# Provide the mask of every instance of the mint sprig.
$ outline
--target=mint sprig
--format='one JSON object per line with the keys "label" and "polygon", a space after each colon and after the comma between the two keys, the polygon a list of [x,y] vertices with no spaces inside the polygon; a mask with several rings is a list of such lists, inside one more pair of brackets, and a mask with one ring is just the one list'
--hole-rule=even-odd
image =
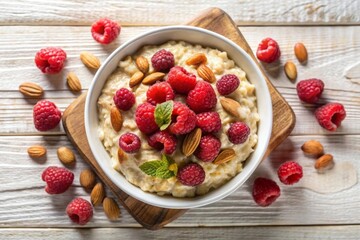
{"label": "mint sprig", "polygon": [[177,166],[175,162],[168,156],[164,154],[163,154],[161,160],[154,160],[146,162],[139,166],[139,167],[145,174],[156,177],[164,179],[167,179],[176,176],[177,172]]}
{"label": "mint sprig", "polygon": [[154,117],[155,115],[155,121],[158,126],[159,126],[160,130],[164,130],[170,125],[171,121],[171,117],[173,109],[173,102],[172,100],[159,104],[157,104],[155,110]]}

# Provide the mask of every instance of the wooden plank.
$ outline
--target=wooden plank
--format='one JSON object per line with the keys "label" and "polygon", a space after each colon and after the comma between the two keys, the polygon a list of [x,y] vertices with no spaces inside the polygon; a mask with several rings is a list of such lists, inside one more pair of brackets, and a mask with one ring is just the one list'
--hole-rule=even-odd
{"label": "wooden plank", "polygon": [[198,12],[210,7],[219,7],[228,12],[238,25],[292,25],[299,24],[303,25],[336,24],[359,24],[360,17],[358,10],[360,8],[359,1],[346,0],[342,1],[312,0],[284,1],[277,1],[273,0],[267,1],[256,0],[232,1],[226,1],[216,2],[203,0],[195,1],[186,0],[182,1],[173,0],[167,1],[156,0],[150,1],[133,1],[129,0],[121,1],[92,1],[84,3],[80,0],[73,1],[63,0],[55,1],[50,4],[45,0],[30,1],[26,0],[20,0],[16,1],[3,1],[0,8],[0,25],[89,25],[99,18],[104,16],[115,19],[124,25],[158,25],[181,24],[188,19],[198,14]]}

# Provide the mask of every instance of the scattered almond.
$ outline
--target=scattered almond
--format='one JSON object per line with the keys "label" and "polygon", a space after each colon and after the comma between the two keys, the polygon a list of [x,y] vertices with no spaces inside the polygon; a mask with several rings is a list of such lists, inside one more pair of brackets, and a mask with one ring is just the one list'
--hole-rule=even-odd
{"label": "scattered almond", "polygon": [[230,98],[229,98],[224,97],[220,99],[220,102],[225,111],[226,111],[231,114],[231,115],[235,117],[240,118],[240,115],[238,109],[241,107],[239,102],[236,101]]}
{"label": "scattered almond", "polygon": [[182,149],[183,154],[187,157],[193,154],[200,142],[201,138],[202,132],[200,128],[197,128],[188,134],[186,136],[183,142]]}
{"label": "scattered almond", "polygon": [[131,77],[129,83],[129,85],[131,88],[139,84],[140,84],[144,77],[144,74],[140,71],[138,71],[134,73]]}
{"label": "scattered almond", "polygon": [[94,172],[90,169],[84,169],[80,174],[80,185],[86,189],[92,189],[96,183],[96,176]]}
{"label": "scattered almond", "polygon": [[118,148],[118,159],[120,163],[120,164],[127,160],[128,158],[127,154],[120,148]]}
{"label": "scattered almond", "polygon": [[47,151],[45,147],[39,145],[36,145],[32,146],[27,149],[28,155],[32,158],[39,158],[45,156]]}
{"label": "scattered almond", "polygon": [[306,142],[301,146],[302,151],[306,154],[317,157],[323,155],[324,151],[323,145],[318,141],[314,140],[310,140]]}
{"label": "scattered almond", "polygon": [[205,54],[203,53],[197,53],[195,54],[189,58],[187,59],[185,63],[188,65],[195,65],[206,64],[207,62],[207,58]]}
{"label": "scattered almond", "polygon": [[300,63],[305,63],[307,61],[308,57],[307,49],[306,48],[303,43],[296,43],[294,47],[294,49],[295,55]]}
{"label": "scattered almond", "polygon": [[162,80],[165,75],[165,73],[159,72],[154,72],[147,76],[143,79],[142,83],[146,85],[150,85],[156,82],[157,81]]}
{"label": "scattered almond", "polygon": [[149,64],[148,60],[145,57],[141,56],[137,58],[135,62],[136,62],[137,68],[144,74],[146,74],[148,72],[149,68]]}
{"label": "scattered almond", "polygon": [[30,97],[40,97],[43,93],[44,92],[42,88],[38,84],[30,82],[23,82],[19,87],[19,91],[24,95]]}
{"label": "scattered almond", "polygon": [[218,156],[217,156],[213,162],[215,164],[220,165],[220,164],[228,162],[232,160],[236,157],[236,154],[234,150],[230,148],[229,148],[221,151]]}
{"label": "scattered almond", "polygon": [[206,81],[210,83],[214,83],[216,80],[216,78],[213,72],[207,65],[203,64],[202,64],[197,68],[197,72],[200,77]]}
{"label": "scattered almond", "polygon": [[97,70],[100,66],[101,65],[100,62],[99,58],[98,58],[94,55],[92,53],[86,52],[82,52],[80,55],[80,59],[86,67],[91,68]]}
{"label": "scattered almond", "polygon": [[120,214],[120,209],[118,205],[114,199],[112,198],[106,197],[103,201],[103,205],[104,211],[107,216],[110,220],[116,220],[119,218]]}
{"label": "scattered almond", "polygon": [[91,203],[95,206],[96,206],[100,205],[105,197],[105,190],[103,184],[99,182],[99,183],[96,184],[92,190],[91,193],[90,198],[91,196]]}
{"label": "scattered almond", "polygon": [[117,107],[113,106],[111,109],[110,114],[110,118],[113,129],[117,132],[119,132],[121,130],[123,123],[123,119],[122,115],[120,111]]}
{"label": "scattered almond", "polygon": [[297,69],[294,63],[290,61],[287,61],[285,64],[284,69],[285,73],[289,80],[294,81],[297,77]]}
{"label": "scattered almond", "polygon": [[332,168],[333,168],[334,164],[333,157],[331,154],[325,154],[316,160],[315,164],[315,168],[319,173],[323,173],[328,170]]}
{"label": "scattered almond", "polygon": [[74,154],[72,150],[66,147],[60,147],[59,149],[58,147],[57,154],[59,159],[63,164],[68,165],[72,164],[74,163],[76,159]]}
{"label": "scattered almond", "polygon": [[82,88],[81,85],[81,83],[79,79],[75,73],[73,72],[69,72],[67,76],[67,83],[71,91],[78,92],[80,92]]}

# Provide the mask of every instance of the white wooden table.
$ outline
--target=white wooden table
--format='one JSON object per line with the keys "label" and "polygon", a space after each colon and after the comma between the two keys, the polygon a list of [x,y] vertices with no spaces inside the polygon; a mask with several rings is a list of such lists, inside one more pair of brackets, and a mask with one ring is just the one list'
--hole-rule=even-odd
{"label": "white wooden table", "polygon": [[[237,239],[302,239],[306,238],[343,239],[360,239],[360,184],[355,184],[335,193],[320,193],[311,189],[304,182],[290,187],[281,185],[282,195],[274,204],[266,208],[258,207],[252,199],[250,191],[253,179],[258,176],[270,176],[276,179],[276,168],[285,160],[295,160],[303,164],[305,175],[314,174],[313,161],[302,154],[300,147],[306,140],[317,139],[323,143],[326,150],[334,155],[337,164],[348,162],[355,173],[360,170],[360,0],[333,1],[317,0],[282,1],[272,0],[217,1],[200,0],[196,1],[156,0],[144,2],[128,0],[122,1],[19,0],[15,1],[0,0],[0,210],[0,239],[133,239],[150,238],[169,239],[175,236],[180,239],[198,238]],[[344,104],[347,111],[347,118],[337,132],[331,133],[324,130],[317,124],[312,113],[316,106],[301,104],[296,95],[295,84],[287,80],[280,66],[265,67],[272,81],[293,108],[297,117],[297,124],[291,135],[259,168],[251,179],[235,193],[219,202],[208,206],[191,210],[162,230],[153,232],[140,228],[139,224],[123,209],[121,219],[111,223],[100,208],[96,208],[93,220],[83,228],[71,223],[64,211],[67,203],[76,195],[89,199],[89,195],[79,185],[78,177],[81,170],[87,167],[78,154],[74,170],[76,177],[74,186],[64,194],[57,196],[47,195],[44,191],[44,183],[41,179],[41,172],[47,165],[60,165],[55,150],[60,146],[72,147],[62,128],[44,134],[35,130],[32,121],[32,108],[37,100],[24,98],[18,91],[18,86],[25,81],[32,81],[41,85],[46,91],[44,98],[54,101],[63,111],[78,96],[69,91],[65,82],[65,76],[68,71],[75,71],[80,78],[85,92],[91,82],[94,75],[82,65],[79,59],[79,52],[86,50],[92,52],[104,60],[113,50],[132,37],[161,25],[171,25],[184,23],[202,10],[214,6],[220,7],[229,13],[238,25],[254,51],[262,38],[270,36],[279,42],[282,52],[281,61],[292,60],[297,63],[293,53],[293,45],[299,41],[304,42],[309,52],[309,62],[305,67],[298,64],[298,80],[313,77],[322,79],[326,86],[321,102],[338,101]],[[68,53],[68,60],[62,74],[51,76],[42,75],[34,64],[34,56],[37,50],[47,46],[60,46]],[[101,17],[108,17],[119,21],[123,26],[120,37],[109,46],[101,46],[92,39],[90,32],[91,23]],[[43,162],[37,162],[29,158],[26,152],[27,147],[34,144],[44,144],[48,149],[47,159]]]}

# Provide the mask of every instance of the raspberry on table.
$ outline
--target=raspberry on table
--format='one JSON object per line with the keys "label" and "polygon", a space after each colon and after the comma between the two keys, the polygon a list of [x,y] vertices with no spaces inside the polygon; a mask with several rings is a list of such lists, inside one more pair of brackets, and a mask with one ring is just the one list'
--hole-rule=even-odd
{"label": "raspberry on table", "polygon": [[172,88],[169,83],[165,82],[159,82],[149,87],[146,94],[147,98],[147,102],[148,102],[154,105],[165,102],[169,100],[173,100],[175,98],[175,94]]}
{"label": "raspberry on table", "polygon": [[314,78],[310,79],[304,80],[302,80],[298,82],[296,87],[298,96],[301,101],[308,103],[316,103],[319,99],[322,93],[324,88],[324,84],[322,80]]}
{"label": "raspberry on table", "polygon": [[46,100],[42,100],[38,102],[34,105],[33,112],[33,118],[34,124],[36,129],[40,131],[47,131],[52,129],[56,127],[59,123],[61,119],[61,112],[58,108],[53,102]]}
{"label": "raspberry on table", "polygon": [[135,100],[135,95],[129,90],[125,88],[120,88],[122,89],[117,90],[113,98],[115,104],[117,108],[118,108],[121,110],[126,111],[130,109],[135,103],[136,99]]}
{"label": "raspberry on table", "polygon": [[121,135],[119,139],[119,145],[121,149],[128,153],[134,153],[138,151],[140,149],[141,145],[141,141],[139,137],[135,134],[131,133],[126,133],[122,135]]}
{"label": "raspberry on table", "polygon": [[221,123],[220,115],[216,112],[203,112],[205,113],[200,113],[196,115],[197,119],[196,124],[197,127],[201,128],[202,132],[207,133],[213,133],[218,132],[221,128],[222,124]]}
{"label": "raspberry on table", "polygon": [[70,187],[73,182],[74,178],[74,174],[70,171],[67,169],[62,167],[50,166],[43,171],[42,176],[42,180],[46,182],[47,186],[45,187],[45,191],[50,194],[60,194],[64,192]]}
{"label": "raspberry on table", "polygon": [[65,61],[67,57],[66,53],[63,49],[55,47],[49,47],[41,49],[36,53],[35,58],[35,63],[38,68],[44,73],[50,74],[54,74],[58,73],[63,69]]}
{"label": "raspberry on table", "polygon": [[155,132],[160,129],[159,128],[155,121],[154,113],[155,111],[155,106],[149,103],[143,103],[137,107],[135,114],[135,120],[138,127],[140,131],[146,134],[150,134]]}
{"label": "raspberry on table", "polygon": [[279,187],[276,182],[270,179],[264,178],[259,177],[254,181],[252,194],[253,198],[257,204],[263,207],[269,206],[270,205],[280,196],[281,192]]}
{"label": "raspberry on table", "polygon": [[91,204],[86,200],[82,198],[75,198],[67,205],[66,212],[70,219],[74,222],[81,225],[84,225],[90,221],[93,215],[93,208]]}
{"label": "raspberry on table", "polygon": [[221,143],[219,139],[215,136],[211,134],[207,134],[207,135],[202,136],[199,144],[194,154],[196,157],[205,162],[212,162],[218,155],[220,151],[221,145]]}
{"label": "raspberry on table", "polygon": [[152,65],[155,70],[155,71],[162,72],[168,72],[173,66],[174,68],[175,62],[174,56],[171,52],[164,49],[163,49],[161,50],[160,50],[153,55],[151,59]]}
{"label": "raspberry on table", "polygon": [[262,40],[258,46],[257,50],[256,55],[259,60],[264,62],[271,63],[279,59],[281,54],[281,52],[278,44],[274,39],[270,38],[266,38]]}
{"label": "raspberry on table", "polygon": [[235,122],[230,125],[230,127],[227,132],[230,143],[231,142],[235,144],[241,144],[245,142],[248,138],[250,134],[250,129],[246,123],[242,122]]}
{"label": "raspberry on table", "polygon": [[173,135],[166,131],[159,131],[152,135],[148,138],[148,144],[152,147],[160,151],[163,150],[164,153],[168,155],[172,154],[176,149],[177,143],[177,139],[175,135]]}
{"label": "raspberry on table", "polygon": [[183,185],[190,186],[195,186],[199,185],[204,182],[205,178],[205,172],[201,166],[202,165],[200,165],[196,163],[190,163],[179,169],[177,176],[177,178]]}
{"label": "raspberry on table", "polygon": [[221,96],[222,95],[228,95],[235,91],[238,87],[240,83],[240,81],[238,77],[234,74],[227,74],[223,76],[216,82],[216,85],[217,89]]}
{"label": "raspberry on table", "polygon": [[284,163],[278,168],[278,176],[281,182],[287,185],[291,185],[298,182],[303,176],[303,171],[301,166],[297,163],[293,161],[289,161]]}
{"label": "raspberry on table", "polygon": [[196,114],[184,104],[180,102],[174,102],[174,104],[172,114],[172,122],[169,127],[169,131],[174,134],[186,134],[190,132],[195,128],[196,124]]}
{"label": "raspberry on table", "polygon": [[344,120],[346,116],[346,112],[344,107],[342,104],[338,103],[330,103],[318,108],[315,112],[315,116],[317,120],[320,125],[321,126],[329,131],[334,131],[340,126],[342,121]]}
{"label": "raspberry on table", "polygon": [[174,66],[176,67],[171,68],[168,74],[167,82],[168,82],[177,93],[182,94],[186,94],[195,87],[197,81],[195,75],[186,71],[183,67],[178,66]]}
{"label": "raspberry on table", "polygon": [[102,18],[93,23],[91,27],[91,32],[93,39],[102,44],[108,44],[112,42],[117,38],[120,33],[121,29],[121,26],[116,22],[106,18]]}
{"label": "raspberry on table", "polygon": [[217,102],[217,98],[214,90],[212,86],[208,83],[204,81],[198,81],[194,89],[190,91],[187,97],[186,102],[189,107],[195,112],[198,113],[210,111],[215,107]]}

